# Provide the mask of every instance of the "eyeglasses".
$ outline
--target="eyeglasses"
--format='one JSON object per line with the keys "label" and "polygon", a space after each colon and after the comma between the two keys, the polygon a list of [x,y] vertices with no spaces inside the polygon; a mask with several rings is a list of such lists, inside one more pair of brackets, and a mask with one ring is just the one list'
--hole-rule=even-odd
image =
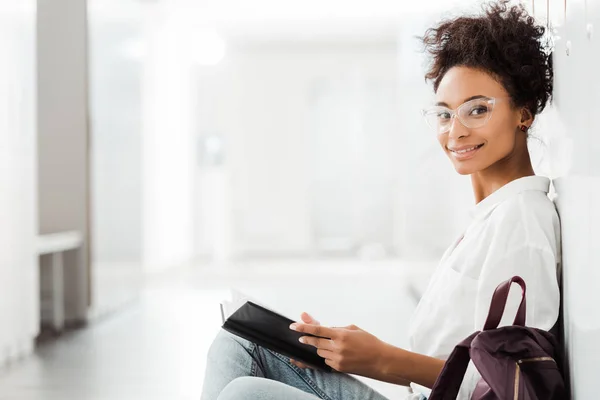
{"label": "eyeglasses", "polygon": [[453,117],[457,117],[460,122],[467,128],[478,128],[483,126],[490,120],[493,110],[498,98],[493,98],[483,97],[468,101],[459,106],[455,111],[443,106],[435,106],[421,111],[428,125],[439,134],[447,133],[451,129]]}

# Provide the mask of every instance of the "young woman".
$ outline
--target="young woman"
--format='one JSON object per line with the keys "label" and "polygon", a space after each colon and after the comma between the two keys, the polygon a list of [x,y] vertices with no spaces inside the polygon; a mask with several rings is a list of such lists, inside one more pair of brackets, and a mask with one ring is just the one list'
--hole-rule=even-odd
{"label": "young woman", "polygon": [[[454,18],[428,30],[422,39],[433,61],[425,77],[433,82],[436,103],[423,112],[443,151],[459,174],[470,176],[476,204],[473,210],[471,223],[460,238],[444,254],[410,324],[410,350],[397,348],[352,325],[344,328],[324,328],[306,314],[302,315],[303,323],[294,324],[291,329],[331,339],[304,338],[306,343],[318,348],[318,352],[334,370],[413,387],[412,399],[426,399],[447,358],[456,344],[476,330],[482,329],[494,290],[498,284],[514,275],[521,275],[528,285],[527,325],[546,330],[553,328],[559,316],[559,293],[557,266],[560,259],[560,231],[558,213],[547,195],[550,180],[534,174],[527,146],[528,130],[551,96],[553,75],[551,57],[544,49],[544,30],[519,6],[511,7],[504,1],[488,5],[481,16]],[[250,399],[273,400],[313,400],[317,398],[329,400],[384,400],[383,396],[349,375],[313,370],[285,357],[228,334],[221,332],[210,349],[202,400],[237,400]],[[463,381],[459,398],[468,400],[480,376],[471,364]],[[520,294],[516,291],[511,294],[502,325],[508,325],[515,314]]]}

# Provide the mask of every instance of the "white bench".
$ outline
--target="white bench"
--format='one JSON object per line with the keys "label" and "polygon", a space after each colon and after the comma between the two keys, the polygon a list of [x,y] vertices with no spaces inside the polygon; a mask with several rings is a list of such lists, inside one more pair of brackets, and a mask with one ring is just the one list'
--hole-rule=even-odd
{"label": "white bench", "polygon": [[[73,250],[78,252],[83,244],[83,237],[81,233],[77,231],[67,231],[58,233],[39,235],[37,238],[37,252],[40,259],[40,264],[41,268],[50,268],[51,285],[50,298],[50,324],[55,331],[60,331],[64,328],[65,320],[65,301],[64,278],[64,252]],[[42,262],[42,256],[51,256],[48,263]],[[41,288],[44,282],[40,282]],[[41,317],[43,320],[43,309]],[[44,276],[40,273],[40,277]]]}

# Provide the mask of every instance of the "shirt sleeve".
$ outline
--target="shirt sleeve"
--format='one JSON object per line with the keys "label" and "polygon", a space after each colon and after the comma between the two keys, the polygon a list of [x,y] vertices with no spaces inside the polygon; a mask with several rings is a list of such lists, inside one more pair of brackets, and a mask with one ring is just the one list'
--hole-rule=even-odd
{"label": "shirt sleeve", "polygon": [[[557,272],[557,261],[552,251],[547,248],[524,246],[505,255],[493,257],[488,257],[488,261],[483,265],[478,283],[476,303],[474,331],[482,330],[488,315],[493,293],[499,284],[515,276],[520,276],[525,281],[527,288],[526,296],[527,300],[526,319],[526,326],[549,331],[558,320],[560,303],[560,296]],[[518,285],[514,284],[511,288],[504,313],[499,326],[512,325],[522,298],[521,289]],[[462,383],[458,398],[460,400],[469,400],[475,387],[481,377],[472,362],[470,363]]]}

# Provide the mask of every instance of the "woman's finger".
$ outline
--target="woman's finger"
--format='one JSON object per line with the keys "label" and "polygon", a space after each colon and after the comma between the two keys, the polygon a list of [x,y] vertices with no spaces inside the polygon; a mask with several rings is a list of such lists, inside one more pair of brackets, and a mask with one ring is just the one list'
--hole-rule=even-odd
{"label": "woman's finger", "polygon": [[312,316],[305,312],[304,311],[301,315],[301,318],[304,323],[316,325],[320,325],[319,321],[318,321],[312,317]]}
{"label": "woman's finger", "polygon": [[318,350],[317,348],[317,354],[321,357],[327,359],[333,359],[336,357],[336,353],[335,353],[332,351],[319,348]]}
{"label": "woman's finger", "polygon": [[301,343],[307,344],[320,349],[331,350],[333,349],[333,343],[331,340],[327,339],[320,338],[307,336],[304,336],[299,339]]}
{"label": "woman's finger", "polygon": [[303,333],[307,333],[316,336],[324,338],[337,339],[340,330],[338,329],[329,328],[318,325],[308,324],[294,323],[290,325],[290,329]]}

